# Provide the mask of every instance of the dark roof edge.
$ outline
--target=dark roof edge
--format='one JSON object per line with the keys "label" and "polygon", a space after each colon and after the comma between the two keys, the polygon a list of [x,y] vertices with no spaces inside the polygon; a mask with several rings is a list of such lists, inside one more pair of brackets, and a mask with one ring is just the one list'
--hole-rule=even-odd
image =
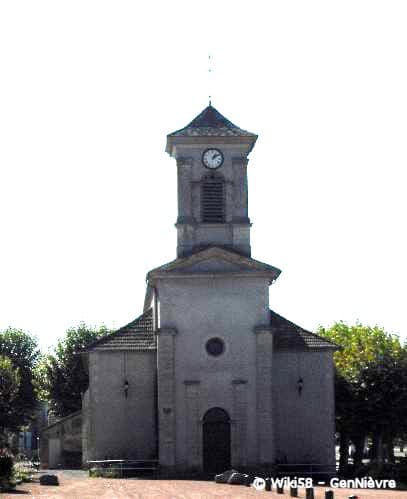
{"label": "dark roof edge", "polygon": [[[270,309],[271,316],[275,316],[283,322],[287,322],[287,326],[294,328],[314,337],[317,338],[326,343],[326,345],[322,346],[315,346],[309,348],[311,349],[327,349],[340,350],[343,348],[337,344],[330,340],[329,340],[322,336],[307,330],[287,319]],[[278,325],[277,328],[278,330]]]}
{"label": "dark roof edge", "polygon": [[79,354],[83,353],[87,353],[97,346],[101,345],[102,344],[121,332],[123,330],[132,325],[136,322],[142,320],[147,314],[152,313],[152,308],[150,308],[138,317],[124,326],[108,334],[97,340],[91,344],[83,350],[77,353],[79,353]]}
{"label": "dark roof edge", "polygon": [[57,425],[65,422],[66,421],[79,415],[82,413],[82,410],[78,410],[66,416],[62,417],[56,421],[53,422],[46,426],[42,427],[41,432],[41,433],[47,431],[47,430],[52,428]]}

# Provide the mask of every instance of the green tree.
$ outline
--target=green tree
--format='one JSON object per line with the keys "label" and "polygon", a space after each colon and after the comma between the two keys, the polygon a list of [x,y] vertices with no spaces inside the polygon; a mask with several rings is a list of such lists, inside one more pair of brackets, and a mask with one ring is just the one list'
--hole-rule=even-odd
{"label": "green tree", "polygon": [[[14,402],[18,394],[21,380],[20,378],[19,369],[14,367],[13,364],[9,358],[4,356],[0,356],[0,439],[4,434],[6,429],[12,421],[13,417],[13,410]],[[0,442],[0,448],[1,446],[1,440]]]}
{"label": "green tree", "polygon": [[[373,398],[373,391],[368,391],[364,377],[368,376],[375,377],[383,359],[403,358],[404,350],[397,336],[392,335],[377,326],[371,327],[360,324],[350,326],[342,322],[338,322],[329,328],[319,328],[319,334],[328,338],[342,347],[340,351],[335,352],[334,357],[336,369],[336,424],[340,437],[340,472],[345,473],[347,469],[349,441],[353,442],[356,449],[354,460],[356,466],[360,465],[362,461],[365,438],[369,433],[373,436],[378,436],[378,420],[382,417],[378,406],[381,400],[385,401],[384,393],[385,387],[376,383],[376,393]],[[398,431],[402,429],[399,425]]]}
{"label": "green tree", "polygon": [[43,356],[37,369],[38,386],[46,396],[50,405],[50,409],[58,416],[63,417],[81,409],[81,400],[83,392],[86,391],[88,384],[88,376],[80,352],[110,331],[104,326],[98,328],[90,327],[82,323],[78,327],[68,329],[64,337],[58,341],[57,345],[52,353]]}
{"label": "green tree", "polygon": [[387,333],[385,330],[377,326],[372,327],[360,324],[349,325],[341,321],[335,323],[329,328],[319,327],[318,334],[324,336],[342,347],[342,349],[334,353],[335,364],[337,371],[347,379],[351,380],[358,377],[361,370],[365,366],[370,362],[388,353],[400,353],[403,349],[398,336]]}
{"label": "green tree", "polygon": [[20,380],[18,387],[17,393],[13,395],[12,412],[2,426],[11,431],[16,431],[29,422],[34,413],[37,406],[37,399],[33,379],[33,369],[37,361],[39,354],[38,344],[36,338],[18,329],[9,328],[0,333],[0,356],[8,358],[11,363],[13,368],[18,375]]}
{"label": "green tree", "polygon": [[361,372],[359,380],[359,394],[364,403],[364,423],[371,431],[375,438],[376,458],[379,463],[383,463],[383,444],[386,444],[389,459],[393,458],[393,442],[396,437],[405,434],[407,427],[407,354],[404,350],[398,353],[388,352],[368,362]]}

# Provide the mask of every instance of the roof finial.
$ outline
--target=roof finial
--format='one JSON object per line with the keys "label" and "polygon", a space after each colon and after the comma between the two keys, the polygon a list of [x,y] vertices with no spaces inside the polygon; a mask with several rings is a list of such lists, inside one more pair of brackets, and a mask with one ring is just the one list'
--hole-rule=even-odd
{"label": "roof finial", "polygon": [[[209,55],[208,58],[208,73],[209,89],[210,89],[212,81],[211,80],[212,67],[211,66],[211,55]],[[212,96],[210,94],[209,96],[209,106],[211,106],[211,100]]]}

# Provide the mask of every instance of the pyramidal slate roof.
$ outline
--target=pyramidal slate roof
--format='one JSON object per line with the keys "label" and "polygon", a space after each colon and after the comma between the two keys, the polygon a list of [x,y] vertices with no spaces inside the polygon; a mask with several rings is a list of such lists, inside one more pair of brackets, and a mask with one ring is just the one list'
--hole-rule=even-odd
{"label": "pyramidal slate roof", "polygon": [[98,340],[89,346],[85,351],[87,352],[95,350],[111,350],[153,351],[157,349],[156,340],[156,336],[153,330],[153,320],[152,309],[149,309],[139,317],[125,326],[110,334]]}
{"label": "pyramidal slate roof", "polygon": [[271,310],[271,325],[274,329],[274,341],[273,345],[276,350],[285,350],[290,351],[295,350],[299,351],[320,350],[338,350],[340,347],[334,343],[320,336],[306,330],[286,319],[275,312]]}
{"label": "pyramidal slate roof", "polygon": [[169,134],[168,137],[185,137],[208,136],[215,136],[224,137],[228,136],[257,138],[257,135],[242,129],[238,127],[226,118],[216,109],[210,104],[185,127],[181,129]]}

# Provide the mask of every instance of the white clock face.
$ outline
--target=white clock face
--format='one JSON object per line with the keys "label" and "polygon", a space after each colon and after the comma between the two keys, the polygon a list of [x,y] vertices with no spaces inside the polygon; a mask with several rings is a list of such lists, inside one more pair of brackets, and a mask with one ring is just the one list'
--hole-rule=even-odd
{"label": "white clock face", "polygon": [[220,167],[223,163],[224,159],[223,155],[221,151],[217,149],[212,148],[210,149],[205,150],[202,156],[202,161],[205,167],[209,168],[210,169],[216,169]]}

